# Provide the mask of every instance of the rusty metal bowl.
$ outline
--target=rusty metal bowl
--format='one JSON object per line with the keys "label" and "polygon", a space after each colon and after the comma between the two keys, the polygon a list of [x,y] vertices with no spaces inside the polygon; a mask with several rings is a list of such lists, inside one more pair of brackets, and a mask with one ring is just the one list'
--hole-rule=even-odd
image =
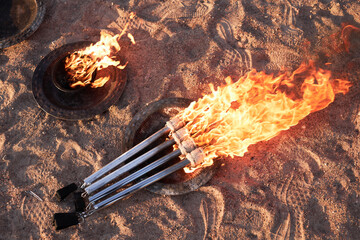
{"label": "rusty metal bowl", "polygon": [[96,72],[94,77],[106,76],[110,75],[110,79],[103,87],[97,88],[92,88],[88,86],[72,89],[66,86],[63,80],[66,77],[62,67],[64,58],[74,51],[83,49],[92,43],[88,41],[84,41],[67,44],[54,50],[41,60],[34,73],[32,80],[32,87],[33,95],[37,103],[44,111],[55,117],[66,120],[71,120],[90,119],[97,115],[102,113],[119,100],[124,90],[127,79],[126,69],[122,70],[115,67],[109,67],[100,71]]}
{"label": "rusty metal bowl", "polygon": [[[124,152],[128,150],[133,146],[140,142],[164,126],[166,121],[177,114],[181,110],[188,106],[193,101],[185,98],[171,98],[167,99],[163,99],[152,103],[148,105],[136,114],[126,130],[125,134],[127,137],[127,141],[122,147],[122,151]],[[195,190],[207,183],[212,178],[221,163],[217,160],[214,165],[204,168],[198,169],[191,173],[185,173],[183,169],[180,170],[162,179],[146,188],[149,191],[163,195],[178,195],[187,193]],[[165,166],[163,168],[170,166],[181,160],[178,158],[170,162]],[[157,145],[165,140],[165,138],[163,138],[154,143],[149,149]],[[139,170],[143,166],[139,166],[135,171]],[[160,156],[156,156],[152,159],[154,160]],[[156,170],[153,172],[157,172],[160,170]]]}
{"label": "rusty metal bowl", "polygon": [[2,0],[0,6],[0,48],[6,48],[10,46],[18,43],[22,41],[27,38],[37,30],[41,23],[45,14],[45,6],[42,0]]}

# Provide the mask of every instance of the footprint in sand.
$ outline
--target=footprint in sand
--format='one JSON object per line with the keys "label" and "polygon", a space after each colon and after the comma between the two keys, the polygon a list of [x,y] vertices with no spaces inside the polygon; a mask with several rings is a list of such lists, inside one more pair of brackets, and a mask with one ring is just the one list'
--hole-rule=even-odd
{"label": "footprint in sand", "polygon": [[45,200],[41,201],[27,194],[23,197],[20,209],[21,213],[24,218],[30,222],[34,223],[38,228],[39,235],[41,239],[51,239],[51,217],[54,212],[56,207],[55,204],[50,203]]}
{"label": "footprint in sand", "polygon": [[276,197],[278,198],[282,205],[279,211],[279,215],[276,217],[277,221],[275,221],[273,226],[272,233],[272,238],[277,240],[288,239],[305,239],[304,223],[305,219],[304,214],[304,210],[310,198],[310,192],[309,185],[303,177],[299,176],[294,176],[294,173],[290,173],[292,174],[287,178],[283,184],[281,184],[277,191]]}
{"label": "footprint in sand", "polygon": [[212,11],[213,7],[213,2],[207,1],[201,1],[185,0],[179,1],[181,0],[170,0],[172,1],[167,1],[154,10],[153,14],[159,18],[161,23],[162,22],[170,20],[198,18],[204,17]]}
{"label": "footprint in sand", "polygon": [[[286,163],[283,168],[285,173],[291,171],[285,179],[274,192],[275,197],[279,202],[280,207],[278,213],[274,217],[275,220],[271,231],[273,239],[305,239],[305,235],[304,224],[306,220],[304,213],[308,207],[311,196],[310,192],[314,181],[322,174],[322,162],[318,155],[311,150],[303,146],[298,154],[295,159]],[[291,137],[288,137],[286,143],[280,147],[283,154],[288,155],[292,152],[294,152],[294,146],[297,146],[296,140]]]}
{"label": "footprint in sand", "polygon": [[287,201],[289,186],[293,178],[293,174],[291,176],[287,178],[284,184],[280,185],[276,192],[276,196],[281,203],[283,204],[279,211],[278,221],[275,222],[274,225],[272,232],[272,239],[277,240],[281,240],[288,239],[290,238],[291,222],[291,216],[288,205]]}
{"label": "footprint in sand", "polygon": [[214,239],[218,238],[219,229],[221,225],[223,220],[224,210],[224,198],[221,192],[217,189],[213,187],[203,187],[198,191],[205,194],[205,197],[201,200],[198,214],[200,214],[203,222],[204,235],[203,239]]}
{"label": "footprint in sand", "polygon": [[290,1],[286,0],[284,6],[284,11],[283,20],[281,24],[282,34],[282,36],[281,41],[285,44],[289,46],[293,46],[298,44],[303,35],[303,31],[297,27],[296,28],[297,16],[299,12],[299,9],[294,6]]}
{"label": "footprint in sand", "polygon": [[234,36],[233,26],[228,19],[223,19],[218,23],[216,28],[217,32],[217,36],[215,38],[220,48],[224,49],[223,61],[219,63],[224,67],[235,64],[235,65],[239,65],[248,70],[252,68],[252,56],[250,50],[245,48],[241,47],[237,41]]}
{"label": "footprint in sand", "polygon": [[[145,31],[152,35],[162,30],[165,27],[161,25],[163,24],[153,23],[135,15],[132,13],[118,8],[116,9],[117,13],[117,16],[114,21],[107,26],[110,29],[114,29],[120,32],[124,29],[126,25],[128,25],[127,29],[129,30],[134,29],[138,30],[140,29]],[[138,41],[138,38],[134,40]]]}
{"label": "footprint in sand", "polygon": [[250,239],[270,239],[270,234],[268,230],[272,221],[272,217],[270,212],[267,209],[260,205],[248,202],[242,203],[241,201],[238,206],[230,211],[226,211],[224,218],[224,224],[222,224],[222,230],[226,233],[224,238],[234,239],[238,237],[238,231],[242,232],[246,236]]}
{"label": "footprint in sand", "polygon": [[288,27],[289,30],[294,30],[296,29],[295,24],[296,26],[296,15],[298,14],[299,10],[292,5],[289,1],[285,1],[284,8],[284,18],[283,25],[284,27]]}
{"label": "footprint in sand", "polygon": [[[117,10],[119,16],[114,23],[111,23],[108,28],[123,29],[127,23],[128,25],[128,29],[140,29],[144,30],[148,32],[152,35],[161,31],[162,30],[166,31],[164,24],[168,21],[172,20],[187,19],[199,18],[203,17],[207,15],[212,11],[213,7],[213,3],[206,1],[184,1],[172,0],[166,2],[148,6],[142,7],[137,7],[136,11],[139,11],[139,16],[134,15],[130,12],[125,11],[119,8]],[[147,19],[154,19],[154,17],[158,21],[147,21]],[[151,8],[150,12],[146,11],[147,8]]]}

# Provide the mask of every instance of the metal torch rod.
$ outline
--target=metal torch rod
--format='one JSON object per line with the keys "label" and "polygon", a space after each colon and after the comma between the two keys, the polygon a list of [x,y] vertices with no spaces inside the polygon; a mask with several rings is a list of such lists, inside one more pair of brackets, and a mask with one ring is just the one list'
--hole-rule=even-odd
{"label": "metal torch rod", "polygon": [[189,164],[191,162],[187,159],[184,160],[170,167],[143,180],[138,183],[133,185],[126,189],[106,199],[97,203],[91,202],[90,202],[95,210],[97,210],[101,208],[106,207],[114,203],[119,200],[120,200],[133,193],[134,193],[139,190],[146,187],[155,182],[161,179],[178,170],[183,168]]}
{"label": "metal torch rod", "polygon": [[90,202],[94,202],[99,200],[114,192],[142,176],[158,167],[175,158],[181,155],[181,151],[178,149],[157,160],[137,171],[117,182],[104,189],[88,198]]}
{"label": "metal torch rod", "polygon": [[89,195],[93,193],[95,191],[104,186],[128,171],[134,168],[142,163],[146,161],[158,153],[171,146],[175,144],[175,139],[171,139],[153,148],[147,152],[118,169],[104,177],[98,180],[92,184],[85,188],[85,192]]}
{"label": "metal torch rod", "polygon": [[102,176],[116,167],[145,148],[147,147],[159,138],[164,135],[169,133],[170,129],[166,126],[165,127],[161,129],[149,137],[138,144],[109,163],[99,170],[94,173],[88,177],[84,179],[84,186],[87,186],[94,182]]}

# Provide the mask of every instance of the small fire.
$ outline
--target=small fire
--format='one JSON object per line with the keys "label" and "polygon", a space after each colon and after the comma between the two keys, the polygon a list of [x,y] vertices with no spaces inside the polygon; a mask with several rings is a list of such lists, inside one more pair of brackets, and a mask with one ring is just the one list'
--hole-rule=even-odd
{"label": "small fire", "polygon": [[[213,164],[213,159],[223,156],[238,156],[242,157],[247,151],[249,145],[268,140],[278,135],[281,131],[286,130],[295,125],[302,119],[311,113],[325,108],[333,101],[337,93],[347,93],[351,85],[349,81],[331,78],[331,71],[317,68],[312,60],[307,63],[302,63],[299,68],[290,75],[285,73],[275,76],[253,70],[233,84],[230,77],[225,79],[226,85],[215,90],[214,86],[210,85],[212,93],[202,97],[177,115],[186,122],[186,126],[197,145],[203,149],[206,156],[205,160],[201,166],[208,166]],[[184,169],[189,172],[195,169]]]}
{"label": "small fire", "polygon": [[[83,50],[77,51],[73,53],[65,59],[65,69],[69,76],[69,82],[70,87],[74,88],[77,86],[84,86],[89,85],[93,88],[103,87],[110,78],[109,76],[102,77],[94,79],[95,71],[99,71],[110,66],[114,66],[121,70],[126,67],[127,63],[121,65],[120,61],[115,60],[115,56],[111,56],[119,51],[120,51],[121,47],[117,41],[124,35],[127,28],[129,24],[126,24],[124,29],[120,34],[112,35],[103,31],[101,34],[100,40],[96,43],[91,45]],[[134,45],[135,43],[134,37],[130,33],[126,34]]]}

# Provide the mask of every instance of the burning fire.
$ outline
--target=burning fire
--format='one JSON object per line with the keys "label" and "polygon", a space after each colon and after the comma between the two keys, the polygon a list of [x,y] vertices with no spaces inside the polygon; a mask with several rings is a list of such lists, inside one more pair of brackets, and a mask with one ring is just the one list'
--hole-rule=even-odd
{"label": "burning fire", "polygon": [[[74,88],[77,86],[84,86],[89,85],[94,88],[103,87],[110,78],[109,76],[101,77],[93,80],[93,75],[95,75],[95,70],[99,71],[110,66],[114,66],[121,70],[125,68],[127,64],[121,65],[120,61],[115,60],[115,57],[111,55],[119,51],[120,51],[121,47],[117,41],[124,35],[127,28],[129,24],[126,24],[122,32],[113,36],[110,34],[105,32],[101,32],[100,41],[96,43],[91,45],[83,50],[77,51],[73,53],[65,59],[65,69],[69,76],[69,82],[70,87]],[[126,34],[133,44],[135,44],[134,37],[130,33]],[[132,14],[131,18],[135,16]]]}
{"label": "burning fire", "polygon": [[[223,156],[243,156],[251,144],[268,140],[278,135],[281,131],[286,130],[295,125],[302,119],[311,113],[325,108],[333,101],[337,93],[347,93],[351,85],[348,80],[332,79],[330,71],[315,67],[313,60],[308,63],[304,63],[290,75],[285,73],[275,76],[253,70],[233,84],[230,77],[225,79],[226,85],[215,90],[214,86],[210,85],[212,93],[202,97],[177,115],[186,122],[186,127],[197,145],[203,149],[206,156],[202,166],[208,166],[213,163],[213,159]],[[195,169],[184,169],[190,171]]]}

